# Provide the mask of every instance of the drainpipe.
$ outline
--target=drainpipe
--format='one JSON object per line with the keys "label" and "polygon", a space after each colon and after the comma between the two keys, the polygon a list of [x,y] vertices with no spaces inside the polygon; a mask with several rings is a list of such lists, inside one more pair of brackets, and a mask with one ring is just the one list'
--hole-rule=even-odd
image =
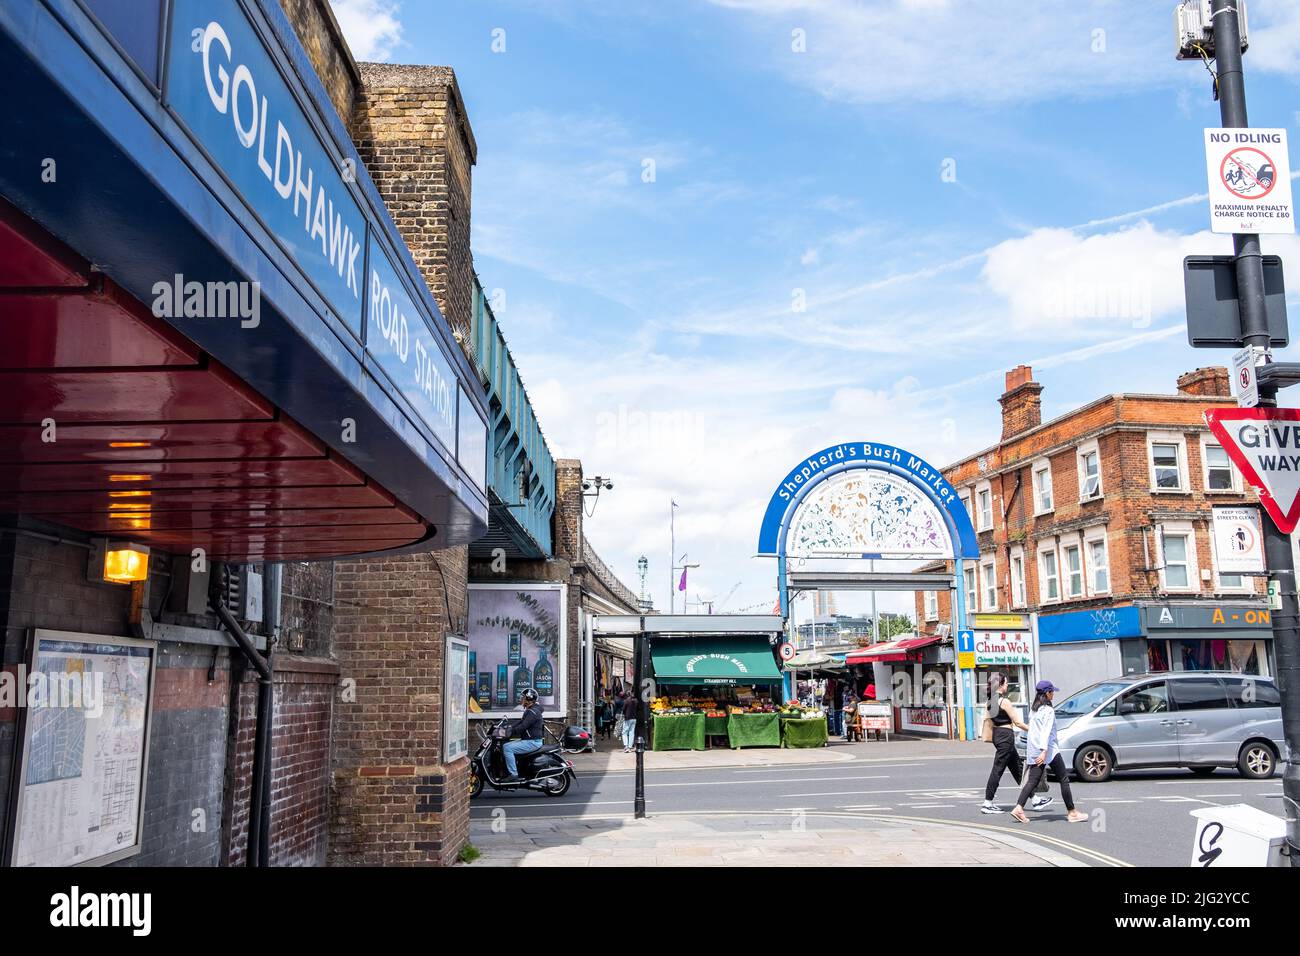
{"label": "drainpipe", "polygon": [[[259,727],[264,713],[266,723],[265,766],[262,778],[262,805],[260,817],[260,846],[265,859],[260,865],[269,866],[272,794],[271,741],[273,727],[274,703],[272,683],[267,681],[266,701],[262,700],[263,688],[259,683],[259,708],[266,708],[259,713]],[[279,642],[281,627],[282,588],[283,564],[265,564],[264,568],[263,583],[264,624],[267,636],[267,648],[266,657],[268,668],[274,671],[274,651]]]}
{"label": "drainpipe", "polygon": [[270,828],[263,820],[269,821],[269,776],[272,710],[273,706],[273,672],[270,660],[259,653],[251,640],[217,594],[210,595],[210,606],[216,615],[259,676],[258,698],[255,721],[254,757],[249,809],[246,866],[264,867],[268,865],[265,835]]}

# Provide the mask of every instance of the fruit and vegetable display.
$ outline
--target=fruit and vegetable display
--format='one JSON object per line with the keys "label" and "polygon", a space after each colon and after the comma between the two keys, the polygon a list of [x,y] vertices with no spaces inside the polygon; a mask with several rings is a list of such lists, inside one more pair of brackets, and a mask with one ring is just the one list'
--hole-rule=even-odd
{"label": "fruit and vegetable display", "polygon": [[741,714],[758,713],[775,713],[778,708],[771,699],[756,697],[746,688],[742,688],[734,701],[720,701],[715,698],[692,696],[663,695],[653,699],[650,706],[654,715],[667,715],[701,713],[708,717],[724,717],[731,713]]}
{"label": "fruit and vegetable display", "polygon": [[825,717],[825,713],[822,709],[814,707],[806,707],[794,702],[789,702],[779,707],[779,713],[785,716],[806,719],[815,719]]}

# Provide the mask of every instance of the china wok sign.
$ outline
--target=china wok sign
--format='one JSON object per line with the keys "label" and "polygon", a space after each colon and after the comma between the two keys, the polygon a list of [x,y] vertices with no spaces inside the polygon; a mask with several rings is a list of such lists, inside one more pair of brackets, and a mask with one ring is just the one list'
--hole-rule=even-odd
{"label": "china wok sign", "polygon": [[1032,663],[1032,646],[1028,632],[1011,632],[975,631],[975,662],[977,666],[992,665],[1028,665]]}

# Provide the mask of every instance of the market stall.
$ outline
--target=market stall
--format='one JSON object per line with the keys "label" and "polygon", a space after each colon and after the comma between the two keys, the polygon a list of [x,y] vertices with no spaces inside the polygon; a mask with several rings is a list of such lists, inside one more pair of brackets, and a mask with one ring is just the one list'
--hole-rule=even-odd
{"label": "market stall", "polygon": [[828,727],[825,712],[812,708],[803,708],[796,705],[788,705],[779,716],[782,748],[812,748],[826,746],[828,742]]}
{"label": "market stall", "polygon": [[652,749],[657,751],[666,750],[705,750],[705,717],[703,713],[691,712],[680,713],[674,712],[655,713],[653,721]]}
{"label": "market stall", "polygon": [[650,647],[655,684],[660,695],[651,703],[651,733],[653,750],[699,748],[716,740],[734,748],[758,746],[780,747],[782,742],[779,708],[779,690],[782,680],[768,637],[755,635],[721,636],[692,636],[656,635]]}
{"label": "market stall", "polygon": [[[828,733],[842,734],[841,716],[837,708],[831,705],[839,701],[841,694],[840,683],[848,674],[842,656],[833,656],[816,649],[803,649],[783,664],[783,671],[791,677],[790,687],[797,688],[801,679],[811,681],[811,693],[806,695],[790,694],[791,699],[807,699],[815,702],[819,701],[829,706],[823,718]],[[783,746],[799,746],[787,743],[783,737]]]}

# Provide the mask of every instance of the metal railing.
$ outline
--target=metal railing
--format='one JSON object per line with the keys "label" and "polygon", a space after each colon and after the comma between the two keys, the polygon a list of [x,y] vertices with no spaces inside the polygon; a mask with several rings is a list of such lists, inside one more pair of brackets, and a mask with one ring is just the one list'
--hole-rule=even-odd
{"label": "metal railing", "polygon": [[583,560],[593,573],[610,592],[629,609],[629,613],[636,613],[639,606],[637,596],[625,585],[618,578],[593,549],[584,534],[582,542]]}
{"label": "metal railing", "polygon": [[548,557],[553,555],[552,522],[556,498],[556,472],[555,461],[538,423],[526,390],[498,322],[481,285],[475,276],[471,329],[470,353],[488,393],[492,459],[489,466],[488,485],[500,501],[509,507],[510,516],[533,538]]}

